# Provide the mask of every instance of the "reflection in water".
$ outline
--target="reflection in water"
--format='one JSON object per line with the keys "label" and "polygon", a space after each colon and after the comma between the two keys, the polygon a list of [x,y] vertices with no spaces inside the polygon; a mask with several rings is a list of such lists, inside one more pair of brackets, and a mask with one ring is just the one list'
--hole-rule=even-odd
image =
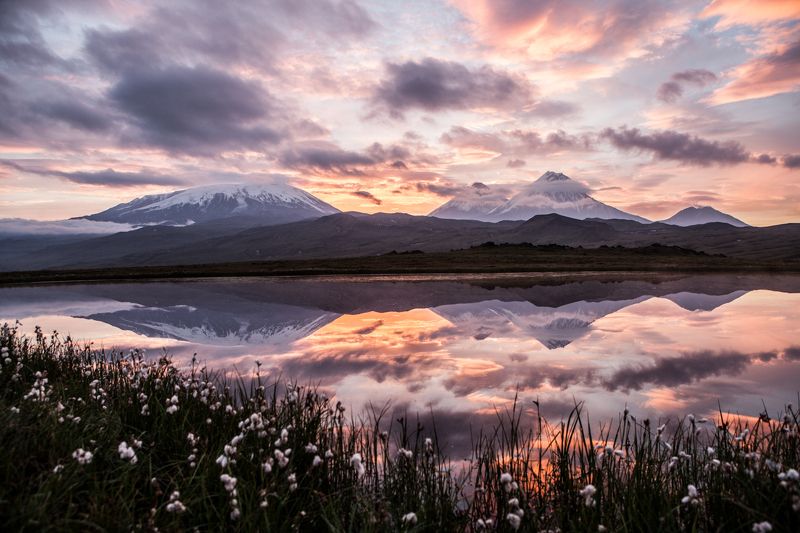
{"label": "reflection in water", "polygon": [[522,279],[518,278],[447,280],[352,279],[244,280],[67,285],[0,289],[0,320],[21,319],[27,332],[36,324],[108,347],[166,349],[178,359],[188,359],[194,351],[212,367],[250,370],[258,360],[274,374],[327,388],[354,407],[391,400],[396,407],[424,411],[431,406],[443,431],[453,431],[453,441],[468,439],[467,417],[474,425],[494,416],[492,408],[508,404],[518,389],[524,398],[540,400],[546,415],[559,416],[578,400],[585,401],[592,416],[613,416],[626,405],[656,415],[714,411],[719,400],[726,409],[748,413],[760,412],[762,398],[774,409],[796,397],[800,380],[800,276],[662,276],[648,280],[587,278],[580,281],[560,282],[555,278]]}

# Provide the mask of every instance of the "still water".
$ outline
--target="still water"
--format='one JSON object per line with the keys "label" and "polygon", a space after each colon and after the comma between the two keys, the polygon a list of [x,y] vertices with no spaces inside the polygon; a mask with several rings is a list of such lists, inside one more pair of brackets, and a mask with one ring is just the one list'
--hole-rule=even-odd
{"label": "still water", "polygon": [[316,384],[356,410],[390,401],[393,409],[434,413],[438,430],[458,440],[468,440],[468,429],[495,419],[495,408],[508,405],[517,392],[525,402],[538,399],[546,416],[557,419],[582,400],[594,419],[613,417],[626,407],[654,418],[687,413],[710,414],[719,409],[749,415],[778,411],[786,403],[797,403],[800,389],[800,276],[719,275],[675,276],[642,279],[587,276],[569,279],[551,276],[482,278],[478,277],[264,279],[65,285],[0,288],[0,322],[21,320],[23,331],[31,333],[35,325],[108,349],[146,348],[153,357],[165,350],[177,361],[186,364],[195,352],[209,368],[250,373],[259,360],[264,371],[305,384]]}

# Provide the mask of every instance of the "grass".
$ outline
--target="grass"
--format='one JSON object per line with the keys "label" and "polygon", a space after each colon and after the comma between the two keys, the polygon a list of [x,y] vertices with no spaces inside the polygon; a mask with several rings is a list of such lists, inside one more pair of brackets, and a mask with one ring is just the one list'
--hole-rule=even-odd
{"label": "grass", "polygon": [[595,427],[579,403],[567,418],[551,425],[538,414],[538,406],[517,401],[507,410],[498,410],[495,428],[475,428],[471,458],[453,463],[440,452],[446,438],[408,417],[389,421],[386,409],[371,409],[358,416],[309,387],[265,382],[256,368],[252,376],[231,378],[199,368],[196,362],[182,372],[167,358],[150,359],[140,352],[105,353],[38,330],[34,337],[20,336],[14,326],[4,325],[0,333],[0,517],[6,531],[232,530],[255,531],[575,531],[754,531],[768,521],[772,531],[799,531],[800,519],[798,412],[789,405],[779,417],[732,417],[721,412],[714,422],[691,417],[657,423],[638,419],[626,410],[617,419]]}

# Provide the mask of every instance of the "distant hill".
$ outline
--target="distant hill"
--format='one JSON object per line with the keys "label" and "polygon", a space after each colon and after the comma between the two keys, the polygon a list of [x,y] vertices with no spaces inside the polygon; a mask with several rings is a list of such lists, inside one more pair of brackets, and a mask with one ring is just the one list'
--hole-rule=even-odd
{"label": "distant hill", "polygon": [[709,206],[700,206],[698,207],[688,207],[678,212],[668,219],[661,221],[666,224],[681,226],[690,226],[718,222],[732,225],[738,227],[748,227],[749,225],[742,221],[728,214],[719,211]]}
{"label": "distant hill", "polygon": [[800,259],[800,224],[787,224],[769,227],[734,227],[723,222],[684,227],[659,223],[643,224],[628,220],[578,220],[553,214],[536,216],[526,221],[507,221],[496,223],[383,213],[368,215],[357,213],[338,213],[319,218],[271,226],[234,226],[231,221],[215,221],[182,227],[154,226],[117,234],[58,244],[20,254],[13,265],[3,265],[4,270],[196,264],[248,261],[361,257],[408,251],[438,252],[471,247],[490,241],[500,243],[554,244],[592,248],[605,246],[646,247],[654,243],[751,260]]}

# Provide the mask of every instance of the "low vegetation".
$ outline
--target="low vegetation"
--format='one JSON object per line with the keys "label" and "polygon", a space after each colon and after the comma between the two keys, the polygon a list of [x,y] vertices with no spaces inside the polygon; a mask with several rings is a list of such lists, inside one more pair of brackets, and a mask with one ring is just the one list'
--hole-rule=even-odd
{"label": "low vegetation", "polygon": [[488,242],[475,247],[445,252],[423,252],[419,250],[394,251],[381,255],[319,259],[258,261],[204,264],[179,264],[163,266],[139,266],[83,269],[0,272],[0,285],[40,282],[56,282],[98,280],[175,279],[184,278],[246,276],[354,275],[411,274],[438,274],[547,273],[623,272],[782,272],[793,273],[800,272],[800,260],[772,260],[746,259],[708,254],[681,247],[655,244],[639,247],[603,246],[596,248],[586,248],[557,245],[508,244]]}
{"label": "low vegetation", "polygon": [[537,415],[537,404],[517,402],[508,410],[500,410],[495,428],[475,428],[471,458],[453,463],[440,452],[446,437],[405,419],[388,420],[385,411],[369,411],[359,418],[312,388],[265,382],[256,368],[252,376],[229,379],[193,365],[181,371],[166,357],[151,359],[140,352],[106,353],[40,331],[33,337],[20,336],[13,325],[5,325],[0,332],[0,518],[5,530],[63,530],[428,531],[800,531],[800,446],[797,411],[789,406],[777,417],[733,417],[721,413],[712,421],[689,415],[682,420],[646,421],[625,410],[616,421],[595,427],[579,404],[566,419],[552,425]]}

